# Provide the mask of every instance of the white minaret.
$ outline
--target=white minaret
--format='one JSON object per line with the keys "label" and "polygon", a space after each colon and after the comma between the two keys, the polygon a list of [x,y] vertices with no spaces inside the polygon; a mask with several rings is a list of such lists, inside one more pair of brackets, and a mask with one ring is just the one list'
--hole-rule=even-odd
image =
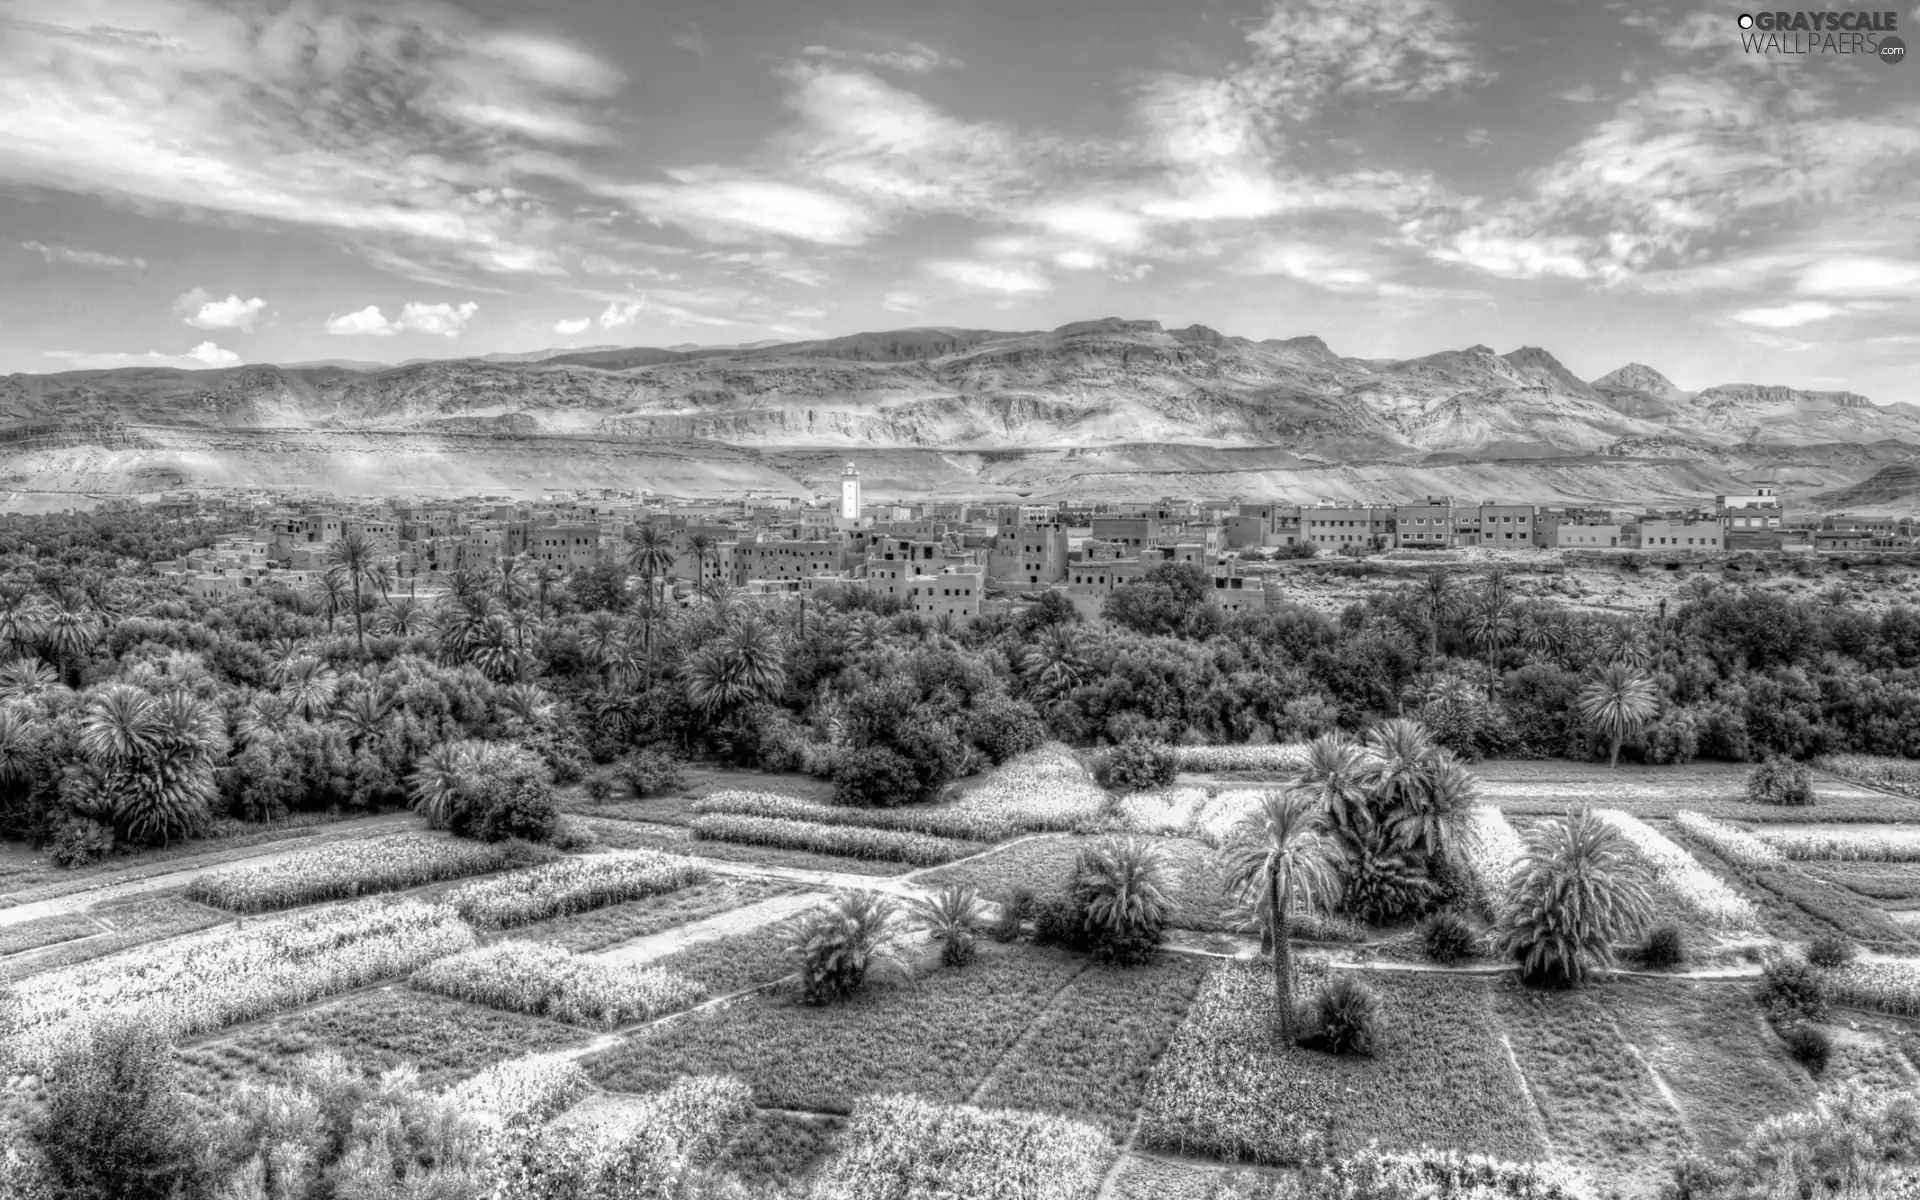
{"label": "white minaret", "polygon": [[852,463],[848,463],[842,472],[841,487],[840,517],[845,521],[858,522],[861,512],[861,485],[859,472]]}

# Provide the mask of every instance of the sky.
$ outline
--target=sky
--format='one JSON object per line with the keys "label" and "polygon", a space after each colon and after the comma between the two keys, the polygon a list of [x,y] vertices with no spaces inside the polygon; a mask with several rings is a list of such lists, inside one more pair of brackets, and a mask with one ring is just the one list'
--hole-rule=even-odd
{"label": "sky", "polygon": [[[1858,53],[1748,53],[1736,5],[1592,0],[721,0],[273,0],[0,0],[0,373],[349,359],[386,362],[571,346],[726,345],[915,326],[1029,330],[1113,315],[1259,338],[1319,335],[1342,355],[1399,359],[1477,344],[1545,347],[1585,379],[1640,360],[1692,390],[1735,381],[1857,391],[1883,403],[1920,398],[1920,65]],[[1920,43],[1920,9],[1881,2],[1838,11],[1891,13],[1904,40]]]}

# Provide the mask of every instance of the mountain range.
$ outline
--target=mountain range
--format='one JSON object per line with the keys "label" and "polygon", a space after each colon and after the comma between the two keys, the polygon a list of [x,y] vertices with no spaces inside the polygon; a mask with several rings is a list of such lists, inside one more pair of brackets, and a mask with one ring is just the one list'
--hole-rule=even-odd
{"label": "mountain range", "polygon": [[[920,327],[804,342],[724,347],[595,347],[384,365],[347,361],[189,371],[143,368],[0,377],[0,487],[51,493],[143,492],[186,486],[305,484],[355,492],[621,486],[691,494],[758,489],[790,494],[824,492],[846,460],[860,464],[871,496],[1152,497],[1171,495],[1395,500],[1431,494],[1554,502],[1691,503],[1767,481],[1793,499],[1846,491],[1883,467],[1920,461],[1920,407],[1856,395],[1733,382],[1690,393],[1638,362],[1585,382],[1540,347],[1498,354],[1482,344],[1402,361],[1341,356],[1318,337],[1256,340],[1117,317],[1028,332]],[[1917,496],[1899,487],[1869,491],[1880,511],[1907,511]]]}

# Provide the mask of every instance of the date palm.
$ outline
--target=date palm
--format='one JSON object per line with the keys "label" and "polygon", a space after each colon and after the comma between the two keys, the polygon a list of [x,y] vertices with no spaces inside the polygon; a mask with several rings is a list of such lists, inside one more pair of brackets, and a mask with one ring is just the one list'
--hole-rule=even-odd
{"label": "date palm", "polygon": [[646,683],[651,686],[654,648],[653,630],[658,600],[655,578],[663,578],[671,571],[675,558],[671,535],[651,523],[639,525],[630,535],[627,560],[628,566],[642,577],[644,593],[643,621],[646,656]]}
{"label": "date palm", "polygon": [[1431,674],[1438,659],[1438,641],[1442,624],[1454,611],[1457,605],[1458,593],[1452,572],[1443,567],[1435,567],[1425,573],[1420,588],[1420,599],[1429,621],[1429,637],[1427,668]]}
{"label": "date palm", "polygon": [[238,715],[235,722],[235,737],[242,746],[247,745],[263,738],[284,734],[296,718],[293,707],[283,695],[271,692],[263,692],[256,695]]}
{"label": "date palm", "polygon": [[1370,764],[1363,748],[1338,732],[1321,735],[1309,743],[1307,756],[1292,778],[1288,790],[1306,796],[1312,807],[1324,814],[1329,834],[1345,851],[1354,852],[1374,838],[1376,824],[1366,779]]}
{"label": "date palm", "polygon": [[362,531],[355,528],[328,546],[328,576],[337,575],[350,598],[360,658],[366,658],[362,596],[363,585],[376,585],[377,545]]}
{"label": "date palm", "polygon": [[473,775],[482,757],[479,743],[464,741],[442,743],[431,748],[419,761],[415,769],[408,777],[407,786],[411,804],[426,820],[429,829],[443,829],[449,826],[461,791]]}
{"label": "date palm", "polygon": [[91,650],[100,630],[99,614],[84,592],[71,588],[62,588],[56,595],[43,620],[42,636],[69,686],[77,685],[80,663]]}
{"label": "date palm", "polygon": [[331,710],[338,691],[339,682],[337,674],[317,658],[304,656],[288,664],[280,686],[280,692],[294,712],[309,720],[320,720]]}
{"label": "date palm", "polygon": [[214,764],[227,746],[217,713],[205,701],[178,691],[156,699],[130,685],[115,683],[93,694],[82,720],[78,746],[90,770],[80,779],[77,798],[88,812],[109,817],[124,837],[142,843],[163,842],[196,832],[206,821],[215,795]]}
{"label": "date palm", "polygon": [[689,702],[711,720],[744,704],[770,697],[784,686],[786,679],[783,650],[774,628],[757,620],[745,620],[732,627],[727,633],[701,647],[690,659],[687,668],[687,690]]}
{"label": "date palm", "polygon": [[40,599],[24,587],[12,586],[0,589],[0,648],[13,655],[23,654],[41,638],[45,611]]}
{"label": "date palm", "polygon": [[708,581],[706,577],[705,566],[707,554],[715,548],[714,538],[704,533],[697,533],[688,538],[688,549],[696,556],[696,570],[695,589],[697,594],[707,590]]}
{"label": "date palm", "polygon": [[1498,669],[1498,656],[1511,637],[1514,627],[1511,593],[1503,575],[1496,572],[1490,574],[1480,590],[1475,593],[1467,611],[1466,627],[1469,637],[1484,650],[1488,675],[1487,698],[1491,702],[1494,698]]}
{"label": "date palm", "polygon": [[502,691],[499,702],[499,711],[509,724],[529,728],[539,725],[552,713],[552,698],[535,684],[522,682],[510,685]]}
{"label": "date palm", "polygon": [[915,897],[910,902],[912,914],[932,939],[943,943],[942,960],[944,965],[958,967],[971,960],[982,919],[982,908],[976,889],[952,882],[931,897]]}
{"label": "date palm", "polygon": [[1083,651],[1080,636],[1071,626],[1053,625],[1045,628],[1021,657],[1021,665],[1029,677],[1036,695],[1043,699],[1052,699],[1066,694],[1086,679],[1092,670]]}
{"label": "date palm", "polygon": [[1417,790],[1408,794],[1403,803],[1393,810],[1387,821],[1387,830],[1396,845],[1404,850],[1433,858],[1450,859],[1467,836],[1471,812],[1478,799],[1476,781],[1463,765],[1449,755],[1443,757]]}
{"label": "date palm", "polygon": [[504,614],[496,611],[491,613],[468,630],[465,640],[465,659],[496,683],[518,678],[527,661],[517,642],[512,625]]}
{"label": "date palm", "polygon": [[840,891],[824,906],[805,911],[787,927],[787,952],[799,959],[804,998],[809,1004],[824,1005],[846,998],[863,987],[870,972],[881,966],[906,967],[899,945],[907,930],[899,904],[891,898],[871,891]]}
{"label": "date palm", "polygon": [[1331,907],[1338,899],[1342,854],[1336,842],[1326,835],[1323,811],[1308,791],[1263,792],[1255,809],[1235,827],[1222,850],[1226,890],[1252,905],[1273,959],[1278,1036],[1290,1044],[1294,1031],[1289,921],[1296,912],[1309,913]]}
{"label": "date palm", "polygon": [[0,700],[30,700],[60,685],[60,676],[53,667],[34,657],[25,657],[11,661],[0,667]]}
{"label": "date palm", "polygon": [[383,633],[403,637],[412,637],[424,632],[428,627],[430,615],[426,607],[413,597],[404,596],[390,600],[376,618],[376,629]]}
{"label": "date palm", "polygon": [[627,633],[625,627],[614,613],[602,610],[589,614],[581,628],[578,637],[581,652],[588,661],[601,670],[603,679],[610,683],[614,664],[620,659],[625,648]]}
{"label": "date palm", "polygon": [[1658,711],[1658,697],[1653,682],[1644,674],[1624,661],[1614,661],[1605,665],[1580,693],[1578,703],[1582,718],[1609,741],[1610,767],[1617,767],[1618,755],[1622,744],[1638,736]]}
{"label": "date palm", "polygon": [[1176,913],[1169,891],[1170,883],[1164,858],[1151,843],[1130,837],[1123,839],[1108,838],[1082,849],[1076,864],[1074,894],[1098,957],[1128,966],[1146,960]]}
{"label": "date palm", "polygon": [[1653,904],[1644,868],[1616,829],[1586,809],[1528,830],[1502,913],[1501,952],[1517,962],[1525,979],[1567,985],[1582,983],[1595,967],[1613,962],[1613,946],[1639,934],[1652,918]]}
{"label": "date palm", "polygon": [[345,734],[351,747],[356,749],[381,737],[391,726],[393,703],[379,696],[372,686],[364,686],[342,701],[332,716],[331,723]]}

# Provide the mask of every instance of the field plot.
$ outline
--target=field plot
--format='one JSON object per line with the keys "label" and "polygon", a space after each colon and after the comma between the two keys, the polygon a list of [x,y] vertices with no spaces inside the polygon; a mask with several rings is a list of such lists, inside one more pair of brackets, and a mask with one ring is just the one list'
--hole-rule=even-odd
{"label": "field plot", "polygon": [[845,1118],[762,1110],[741,1129],[715,1164],[717,1170],[751,1187],[795,1189],[832,1151],[836,1137],[845,1125]]}
{"label": "field plot", "polygon": [[444,901],[475,927],[493,929],[505,928],[665,893],[708,880],[711,870],[704,864],[687,857],[644,851],[629,851],[568,859],[493,879],[466,884],[449,893]]}
{"label": "field plot", "polygon": [[834,1155],[821,1168],[818,1195],[834,1197],[1031,1197],[1035,1200],[1094,1200],[1115,1150],[1098,1129],[1057,1117],[928,1103],[923,1098],[902,1095],[866,1098],[857,1106]]}
{"label": "field plot", "polygon": [[1671,1162],[1688,1151],[1692,1143],[1677,1111],[1664,1097],[1647,1063],[1629,1046],[1595,988],[1562,993],[1523,988],[1508,979],[1492,988],[1498,1027],[1506,1035],[1544,1121],[1553,1156],[1584,1170],[1590,1178],[1626,1197],[1656,1194]]}
{"label": "field plot", "polygon": [[[653,1091],[680,1074],[730,1074],[750,1082],[758,1104],[775,1107],[847,1113],[860,1095],[901,1090],[944,1103],[964,1102],[996,1063],[1069,981],[1088,967],[1085,959],[1061,953],[988,943],[974,963],[960,969],[928,968],[907,982],[870,982],[866,991],[845,1003],[822,1009],[799,1004],[789,995],[757,995],[720,1008],[702,1011],[633,1037],[585,1062],[596,1081],[615,1091]],[[701,980],[695,968],[668,959],[662,965]],[[703,979],[717,995],[722,989]]]}
{"label": "field plot", "polygon": [[195,879],[186,889],[187,898],[236,913],[255,913],[408,888],[525,865],[554,857],[553,851],[520,843],[489,844],[421,834],[407,834],[311,849],[267,865],[216,872]]}
{"label": "field plot", "polygon": [[[43,941],[37,949],[22,948],[0,964],[0,973],[15,981],[94,960],[155,941],[205,930],[234,920],[233,915],[190,901],[178,892],[150,893],[94,905],[82,914],[92,923],[92,933]],[[22,940],[31,941],[46,937],[55,930],[71,931],[76,929],[65,916],[42,919],[57,924],[43,925],[39,920],[14,927],[14,932],[36,931]]]}
{"label": "field plot", "polygon": [[1620,979],[1592,992],[1625,1039],[1638,1048],[1673,1096],[1688,1131],[1706,1152],[1717,1153],[1734,1147],[1761,1119],[1803,1107],[1812,1100],[1813,1089],[1806,1072],[1786,1056],[1777,1038],[1763,1024],[1750,981],[1708,982]]}
{"label": "field plot", "polygon": [[718,860],[850,874],[884,876],[900,874],[916,869],[907,863],[719,841],[697,841],[690,829],[681,826],[631,821],[593,819],[576,817],[606,848],[626,850],[647,849]]}
{"label": "field plot", "polygon": [[401,1064],[415,1064],[431,1087],[453,1083],[487,1067],[526,1054],[560,1049],[584,1042],[590,1034],[557,1023],[471,1005],[397,986],[370,989],[186,1043],[176,1052],[192,1091],[213,1100],[242,1083],[270,1082],[285,1078],[303,1054],[332,1049],[372,1076]]}
{"label": "field plot", "polygon": [[[1213,970],[1155,1071],[1143,1105],[1139,1144],[1147,1149],[1283,1165],[1298,1163],[1324,1148],[1349,1154],[1376,1140],[1386,1150],[1444,1146],[1516,1160],[1545,1156],[1520,1085],[1501,1046],[1489,1003],[1489,985],[1480,979],[1431,975],[1372,973],[1365,978],[1381,998],[1382,1019],[1373,1058],[1342,1057],[1276,1044],[1273,1039],[1273,983],[1268,970],[1230,962]],[[1310,968],[1297,992],[1310,995]]]}
{"label": "field plot", "polygon": [[704,987],[680,975],[657,968],[613,964],[547,944],[510,939],[433,961],[412,976],[415,987],[461,1000],[608,1030],[685,1009],[705,998]]}
{"label": "field plot", "polygon": [[768,899],[803,890],[794,885],[748,877],[726,877],[589,911],[549,919],[518,927],[512,934],[515,938],[548,943],[577,952],[595,951],[700,921]]}
{"label": "field plot", "polygon": [[1123,1140],[1155,1064],[1183,1019],[1208,967],[1202,959],[1164,955],[1153,965],[1126,970],[1094,966],[1078,975],[995,1068],[974,1099],[982,1106],[1056,1113],[1105,1127],[1117,1142]]}
{"label": "field plot", "polygon": [[1696,763],[1677,766],[1651,767],[1624,764],[1617,768],[1555,760],[1545,762],[1502,760],[1474,764],[1481,798],[1512,815],[1559,816],[1584,806],[1617,808],[1642,818],[1668,818],[1687,809],[1720,820],[1780,823],[1920,823],[1920,800],[1898,798],[1822,774],[1814,777],[1815,805],[1799,808],[1752,804],[1744,797],[1748,767],[1740,764]]}

